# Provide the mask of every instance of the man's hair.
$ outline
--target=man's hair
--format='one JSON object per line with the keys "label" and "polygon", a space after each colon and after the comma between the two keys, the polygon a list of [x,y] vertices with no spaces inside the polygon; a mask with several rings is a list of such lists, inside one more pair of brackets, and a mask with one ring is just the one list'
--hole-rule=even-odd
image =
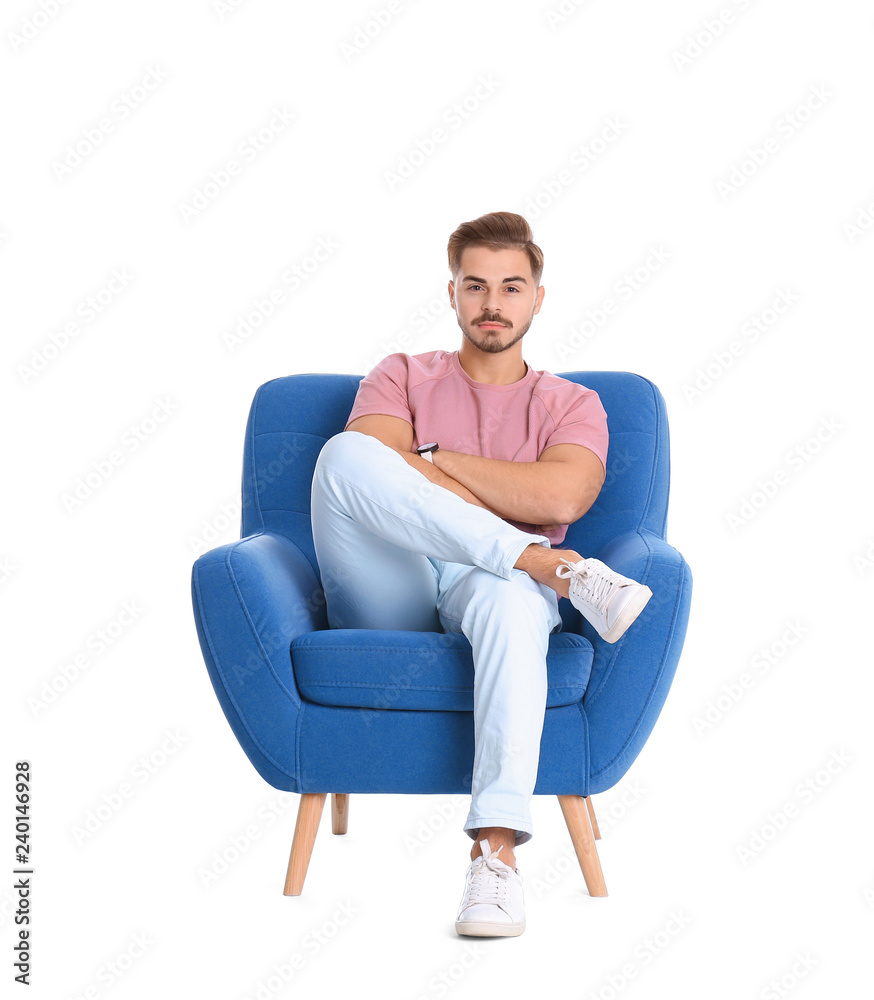
{"label": "man's hair", "polygon": [[450,272],[454,278],[461,266],[462,251],[467,247],[480,246],[493,250],[512,249],[524,250],[528,256],[535,286],[539,285],[543,269],[543,255],[541,249],[534,243],[530,227],[526,219],[520,215],[508,212],[492,212],[471,221],[461,223],[450,237],[447,250]]}

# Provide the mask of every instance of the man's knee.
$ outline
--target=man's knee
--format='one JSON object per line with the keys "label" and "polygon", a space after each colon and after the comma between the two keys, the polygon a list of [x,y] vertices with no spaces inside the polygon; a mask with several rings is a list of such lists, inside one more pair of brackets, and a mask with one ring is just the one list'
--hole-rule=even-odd
{"label": "man's knee", "polygon": [[316,467],[323,470],[330,470],[337,466],[347,467],[350,462],[355,462],[362,456],[373,450],[373,442],[382,443],[372,436],[356,431],[344,431],[334,435],[326,441],[319,453]]}
{"label": "man's knee", "polygon": [[487,613],[509,622],[532,620],[532,616],[552,621],[552,608],[537,582],[527,574],[521,571],[506,579],[477,566],[472,570],[466,582],[470,589],[468,607],[479,613]]}

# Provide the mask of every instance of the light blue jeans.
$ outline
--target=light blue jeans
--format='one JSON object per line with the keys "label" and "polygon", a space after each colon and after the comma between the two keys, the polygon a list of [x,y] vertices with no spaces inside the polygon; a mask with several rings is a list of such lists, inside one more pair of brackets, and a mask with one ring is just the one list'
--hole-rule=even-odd
{"label": "light blue jeans", "polygon": [[515,828],[517,845],[532,837],[530,802],[536,780],[547,693],[546,657],[549,634],[561,629],[557,592],[513,566],[526,547],[535,542],[550,548],[549,538],[517,529],[492,512],[468,502],[430,480],[374,436],[347,430],[329,439],[319,454],[312,485],[312,529],[330,627],[463,633],[471,643],[475,670],[474,695],[475,756],[472,774],[470,810],[463,828],[472,840],[483,827]]}

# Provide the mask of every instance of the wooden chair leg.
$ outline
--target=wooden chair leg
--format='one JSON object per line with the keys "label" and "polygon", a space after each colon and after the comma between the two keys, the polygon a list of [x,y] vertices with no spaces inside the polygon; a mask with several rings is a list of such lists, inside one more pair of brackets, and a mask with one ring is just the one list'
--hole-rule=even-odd
{"label": "wooden chair leg", "polygon": [[291,850],[283,894],[292,896],[301,894],[324,805],[327,793],[307,793],[301,795],[293,842]]}
{"label": "wooden chair leg", "polygon": [[348,825],[348,794],[334,793],[332,796],[332,830],[333,834],[346,834]]}
{"label": "wooden chair leg", "polygon": [[580,795],[559,795],[558,799],[579,861],[589,894],[594,897],[608,896],[594,838],[588,809]]}
{"label": "wooden chair leg", "polygon": [[595,839],[597,840],[601,839],[600,833],[591,796],[586,796],[585,800],[594,835]]}

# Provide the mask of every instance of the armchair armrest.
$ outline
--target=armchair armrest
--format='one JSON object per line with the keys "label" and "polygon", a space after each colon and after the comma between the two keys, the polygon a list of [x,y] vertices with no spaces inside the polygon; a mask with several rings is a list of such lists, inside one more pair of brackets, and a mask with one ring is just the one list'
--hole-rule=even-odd
{"label": "armchair armrest", "polygon": [[641,614],[616,644],[605,643],[586,621],[583,627],[595,650],[592,673],[582,702],[589,726],[591,793],[602,791],[614,786],[629,769],[646,742],[662,709],[675,673],[687,627],[691,600],[692,574],[682,555],[662,538],[649,531],[643,530],[623,535],[607,544],[596,556],[614,570],[649,586],[654,594]]}
{"label": "armchair armrest", "polygon": [[301,702],[291,665],[290,644],[301,633],[327,628],[321,585],[302,550],[282,534],[261,532],[204,553],[193,564],[191,584],[194,615],[202,652],[216,693],[229,724],[256,770],[274,787],[297,792],[298,772],[296,731]]}

